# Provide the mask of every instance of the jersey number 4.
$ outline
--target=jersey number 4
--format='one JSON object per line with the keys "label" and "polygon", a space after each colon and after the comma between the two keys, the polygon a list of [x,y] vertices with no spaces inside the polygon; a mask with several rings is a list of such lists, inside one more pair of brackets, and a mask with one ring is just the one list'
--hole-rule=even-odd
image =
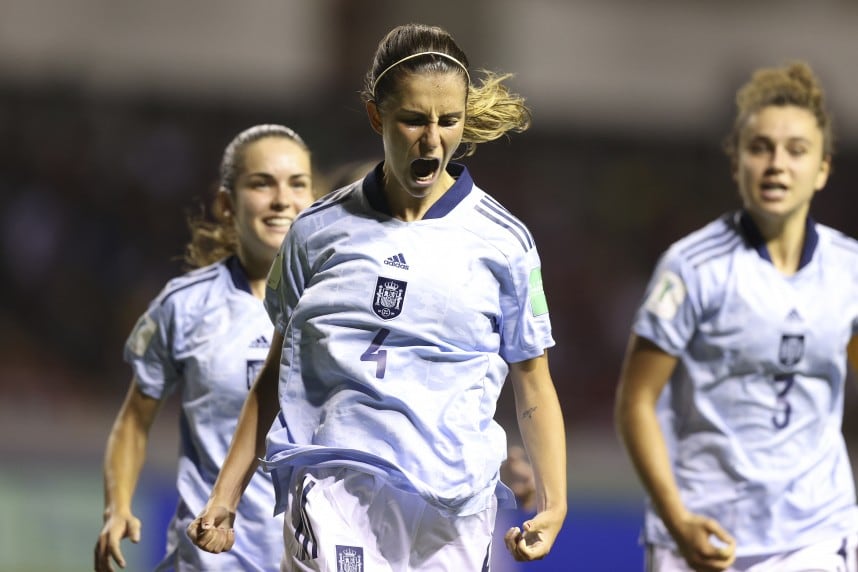
{"label": "jersey number 4", "polygon": [[369,346],[360,357],[360,361],[372,361],[376,362],[376,378],[381,380],[384,376],[386,367],[387,350],[379,349],[383,344],[390,331],[388,328],[381,328],[375,336]]}

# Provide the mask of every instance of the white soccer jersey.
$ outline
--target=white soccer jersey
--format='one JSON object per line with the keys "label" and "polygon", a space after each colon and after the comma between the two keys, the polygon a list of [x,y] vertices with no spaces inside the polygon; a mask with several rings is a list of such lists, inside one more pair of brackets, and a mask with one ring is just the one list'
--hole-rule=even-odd
{"label": "white soccer jersey", "polygon": [[[660,260],[633,328],[637,335],[649,339],[680,360],[669,384],[671,416],[667,431],[676,479],[688,510],[715,518],[736,539],[739,556],[782,552],[858,531],[853,478],[841,430],[846,369],[846,346],[858,327],[858,242],[808,219],[806,239],[798,272],[786,277],[773,266],[762,238],[748,215],[740,212],[724,216],[674,244]],[[670,536],[650,507],[646,516],[645,537],[648,542],[673,546]]]}
{"label": "white soccer jersey", "polygon": [[[505,433],[493,419],[497,400],[508,371],[507,364],[537,357],[554,344],[542,284],[539,258],[530,231],[495,200],[475,186],[467,170],[459,164],[448,167],[457,181],[420,221],[405,222],[390,216],[380,184],[381,164],[363,180],[325,197],[297,217],[269,276],[266,307],[285,339],[280,376],[280,399],[288,427],[269,434],[268,465],[285,488],[291,468],[328,462],[360,464],[365,470],[381,470],[400,488],[417,491],[433,504],[464,515],[487,508],[498,484],[498,468],[507,453]],[[499,502],[509,502],[508,489],[499,487]]]}
{"label": "white soccer jersey", "polygon": [[227,452],[246,396],[268,352],[273,328],[262,303],[250,293],[246,275],[235,257],[194,271],[170,281],[139,320],[125,347],[125,357],[132,367],[143,394],[162,400],[175,391],[181,392],[180,445],[177,484],[180,501],[175,533],[170,539],[168,559],[186,562],[207,562],[202,570],[278,570],[283,549],[282,517],[273,517],[274,493],[270,475],[260,469],[250,482],[238,508],[236,520],[236,546],[228,553],[213,556],[198,549],[187,538],[184,527],[203,509]]}

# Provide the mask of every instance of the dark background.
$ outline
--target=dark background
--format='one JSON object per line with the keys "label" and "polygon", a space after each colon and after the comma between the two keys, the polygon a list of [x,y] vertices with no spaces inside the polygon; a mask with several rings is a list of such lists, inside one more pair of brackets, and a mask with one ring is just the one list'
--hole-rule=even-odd
{"label": "dark background", "polygon": [[[658,255],[674,240],[739,204],[720,144],[730,127],[734,93],[755,67],[800,58],[811,62],[828,89],[839,142],[833,176],[812,207],[816,219],[858,237],[854,192],[858,184],[858,110],[851,95],[858,90],[853,33],[858,11],[850,2],[657,2],[443,1],[427,4],[387,1],[300,1],[107,3],[96,1],[7,0],[0,8],[0,406],[0,565],[3,570],[78,570],[88,567],[101,520],[100,465],[105,439],[131,375],[121,358],[123,343],[138,316],[169,278],[183,271],[181,256],[188,234],[184,218],[210,200],[223,147],[239,131],[255,123],[274,122],[293,126],[311,146],[320,182],[345,163],[381,157],[381,142],[369,127],[357,92],[378,40],[393,25],[415,20],[450,29],[471,59],[471,67],[515,72],[511,85],[529,99],[534,121],[531,131],[481,146],[467,163],[476,181],[528,225],[537,239],[557,346],[549,353],[569,432],[570,518],[564,542],[590,570],[638,570],[609,562],[612,553],[640,559],[635,539],[641,492],[614,436],[611,413],[613,393],[630,321]],[[175,403],[168,403],[155,427],[138,503],[144,522],[144,546],[127,551],[142,570],[161,543],[160,518],[169,513],[176,446]],[[513,430],[511,396],[504,394],[498,419]],[[849,392],[845,431],[853,441],[855,400]],[[562,554],[555,561],[558,570],[569,564]]]}

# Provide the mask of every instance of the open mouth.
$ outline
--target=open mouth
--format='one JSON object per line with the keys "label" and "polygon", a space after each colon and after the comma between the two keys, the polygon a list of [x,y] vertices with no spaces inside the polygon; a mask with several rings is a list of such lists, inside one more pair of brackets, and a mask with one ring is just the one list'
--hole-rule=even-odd
{"label": "open mouth", "polygon": [[787,185],[777,182],[770,181],[768,182],[763,182],[760,186],[761,195],[765,199],[779,199],[785,195],[788,190]]}
{"label": "open mouth", "polygon": [[440,161],[436,159],[417,158],[411,162],[411,176],[418,182],[424,183],[431,182],[436,177],[437,171],[440,165]]}

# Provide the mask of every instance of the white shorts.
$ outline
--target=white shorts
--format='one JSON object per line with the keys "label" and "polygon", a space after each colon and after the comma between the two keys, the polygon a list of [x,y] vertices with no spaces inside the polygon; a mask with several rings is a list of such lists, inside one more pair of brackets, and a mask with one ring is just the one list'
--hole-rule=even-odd
{"label": "white shorts", "polygon": [[[724,572],[858,572],[858,564],[856,564],[856,545],[858,545],[858,535],[853,534],[845,538],[840,538],[817,543],[797,550],[772,555],[739,557],[731,568]],[[667,547],[652,545],[647,545],[646,554],[646,572],[693,572],[684,559],[677,551]]]}
{"label": "white shorts", "polygon": [[442,512],[418,495],[394,488],[382,477],[346,468],[314,468],[303,471],[296,471],[288,495],[284,528],[284,554],[281,570],[285,572],[401,572],[427,570],[488,571],[488,559],[497,509],[496,500],[492,507],[474,515],[458,516]]}

